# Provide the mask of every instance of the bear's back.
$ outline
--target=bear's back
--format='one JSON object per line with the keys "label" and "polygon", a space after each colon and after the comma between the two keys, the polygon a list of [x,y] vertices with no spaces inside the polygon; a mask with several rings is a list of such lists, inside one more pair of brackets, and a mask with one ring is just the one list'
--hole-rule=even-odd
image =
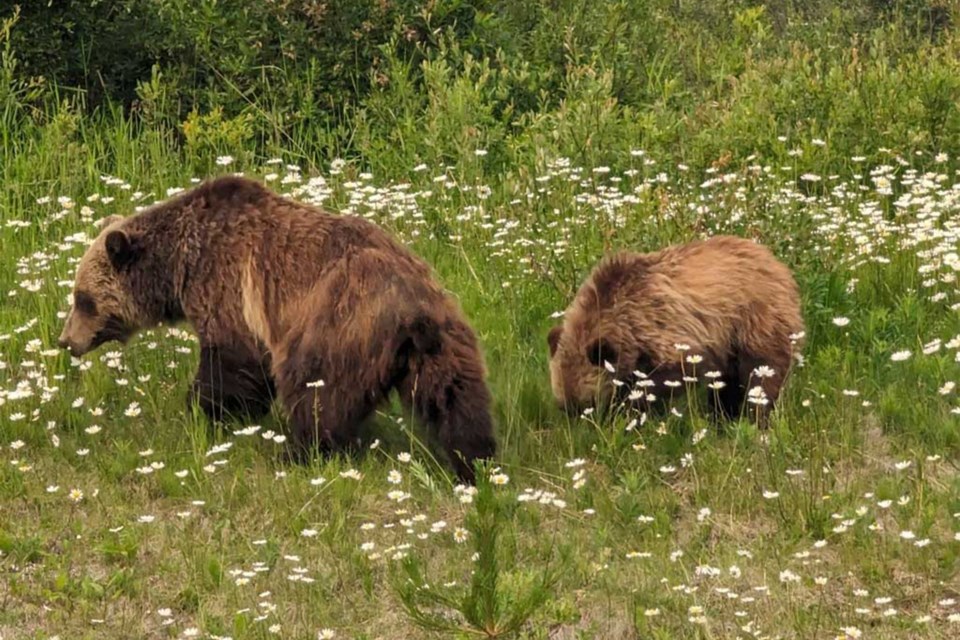
{"label": "bear's back", "polygon": [[674,343],[686,341],[720,343],[730,341],[744,313],[759,306],[789,318],[800,328],[799,291],[791,272],[764,246],[744,239],[730,236],[717,236],[712,238],[672,246],[650,253],[621,252],[608,257],[599,264],[578,292],[574,319],[588,326],[623,326],[636,335],[652,336],[664,350],[672,349]]}
{"label": "bear's back", "polygon": [[701,300],[708,306],[723,306],[727,304],[736,307],[751,303],[759,298],[782,298],[799,297],[799,292],[792,274],[788,268],[776,258],[767,247],[749,240],[732,236],[717,236],[672,247],[644,256],[650,275],[656,278],[657,286],[672,288],[678,292]]}

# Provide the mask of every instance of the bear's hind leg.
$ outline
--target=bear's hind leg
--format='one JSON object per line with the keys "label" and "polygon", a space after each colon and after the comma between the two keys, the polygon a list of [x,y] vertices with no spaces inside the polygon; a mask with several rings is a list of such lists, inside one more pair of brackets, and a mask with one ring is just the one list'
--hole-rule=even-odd
{"label": "bear's hind leg", "polygon": [[220,421],[229,416],[257,418],[269,412],[276,390],[269,369],[269,357],[234,348],[205,345],[201,347],[199,367],[188,394],[187,403],[189,408],[195,401],[207,417],[214,421]]}

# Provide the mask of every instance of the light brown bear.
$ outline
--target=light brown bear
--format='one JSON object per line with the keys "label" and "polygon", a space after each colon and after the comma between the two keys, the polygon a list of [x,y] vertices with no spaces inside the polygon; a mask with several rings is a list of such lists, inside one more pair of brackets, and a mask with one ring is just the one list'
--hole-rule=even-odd
{"label": "light brown bear", "polygon": [[791,273],[767,248],[748,240],[730,236],[719,236],[648,253],[619,253],[603,260],[580,288],[564,316],[563,325],[552,328],[548,335],[552,389],[557,402],[571,412],[615,400],[639,401],[640,406],[671,394],[673,389],[696,378],[711,385],[711,407],[718,415],[738,416],[746,405],[764,427],[800,346],[804,331],[798,287]]}
{"label": "light brown bear", "polygon": [[332,450],[353,442],[357,426],[395,389],[417,416],[437,433],[461,481],[474,481],[473,460],[492,457],[496,450],[484,362],[474,334],[455,301],[435,282],[430,267],[374,224],[358,217],[334,215],[276,194],[251,179],[222,176],[126,218],[109,220],[78,264],[71,309],[58,343],[77,357],[110,340],[125,341],[140,329],[186,320],[198,335],[201,349],[199,367],[189,395],[214,420],[227,413],[264,414],[277,391],[291,422],[291,450],[299,455],[318,445],[321,450]]}

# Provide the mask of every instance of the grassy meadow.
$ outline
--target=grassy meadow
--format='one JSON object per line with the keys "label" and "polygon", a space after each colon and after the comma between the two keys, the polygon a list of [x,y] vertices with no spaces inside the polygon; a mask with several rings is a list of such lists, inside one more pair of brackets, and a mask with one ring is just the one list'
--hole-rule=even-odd
{"label": "grassy meadow", "polygon": [[[215,42],[202,52],[210,85],[190,84],[160,64],[138,82],[136,106],[36,75],[17,32],[34,26],[0,13],[0,177],[0,639],[104,638],[319,639],[521,638],[536,639],[960,639],[960,291],[960,11],[950,2],[895,3],[900,13],[852,14],[838,3],[811,2],[805,15],[791,3],[640,3],[530,2],[494,18],[437,27],[438,37],[404,54],[402,28],[377,49],[376,77],[329,120],[311,120],[310,82],[334,82],[302,60],[253,69],[241,84],[238,58],[211,59]],[[501,456],[472,489],[455,485],[446,466],[433,459],[424,431],[394,402],[363,430],[363,453],[292,465],[283,460],[285,420],[279,408],[263,422],[211,425],[183,402],[199,353],[189,326],[162,327],[74,360],[56,347],[77,262],[105,215],[131,213],[208,177],[231,172],[254,176],[292,197],[380,223],[430,262],[476,328],[488,365]],[[669,413],[567,416],[556,408],[549,389],[546,335],[596,260],[613,249],[645,250],[721,233],[758,239],[794,270],[803,294],[807,344],[767,432],[742,421],[714,424],[705,411],[706,390],[678,389]],[[410,24],[435,25],[426,8]],[[633,17],[642,33],[613,20]]]}

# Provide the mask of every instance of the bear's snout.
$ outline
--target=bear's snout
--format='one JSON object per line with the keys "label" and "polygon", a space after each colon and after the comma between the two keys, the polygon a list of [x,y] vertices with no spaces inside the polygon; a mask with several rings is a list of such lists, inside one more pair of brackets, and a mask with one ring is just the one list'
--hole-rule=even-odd
{"label": "bear's snout", "polygon": [[57,343],[60,349],[66,350],[73,354],[75,350],[73,345],[65,338],[61,335]]}
{"label": "bear's snout", "polygon": [[75,357],[81,357],[87,350],[86,348],[71,341],[62,335],[58,339],[57,343],[60,348],[65,350]]}

